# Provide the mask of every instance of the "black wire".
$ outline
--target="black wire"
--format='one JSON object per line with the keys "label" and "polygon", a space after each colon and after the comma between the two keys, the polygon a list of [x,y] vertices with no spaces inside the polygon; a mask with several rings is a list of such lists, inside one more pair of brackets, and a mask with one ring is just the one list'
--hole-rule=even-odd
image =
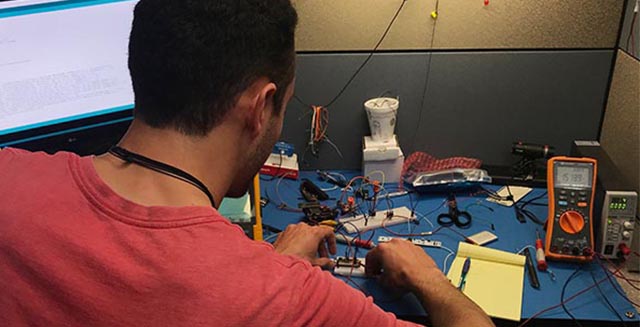
{"label": "black wire", "polygon": [[564,302],[564,298],[566,289],[571,280],[581,271],[582,267],[583,266],[578,266],[565,282],[562,289],[560,301],[563,309],[566,314],[571,317],[574,323],[580,327],[582,327],[581,323],[577,320],[573,314],[569,312]]}
{"label": "black wire", "polygon": [[[511,199],[507,196],[508,197],[501,196],[496,192],[486,188],[487,187],[481,186],[480,185],[480,189],[486,193],[489,197],[494,199],[497,200],[507,201]],[[506,189],[509,191],[510,193],[510,189]]]}
{"label": "black wire", "polygon": [[529,200],[523,201],[520,203],[523,208],[525,206],[531,204],[535,201],[540,199],[548,195],[546,191],[540,195],[533,198]]}
{"label": "black wire", "polygon": [[[505,185],[509,194],[508,200],[512,201],[515,213],[516,213],[516,217],[525,216],[523,217],[528,218],[533,222],[539,225],[544,225],[544,221],[540,220],[534,213],[524,208],[528,205],[532,205],[533,201],[539,200],[547,195],[547,191],[529,200],[517,203],[513,196],[511,191],[509,185]],[[540,203],[535,205],[541,205]]]}
{"label": "black wire", "polygon": [[414,202],[411,194],[409,193],[411,192],[407,192],[410,201],[411,211],[411,215],[413,216],[415,212],[417,205],[417,198],[416,200],[416,204],[414,207]]}
{"label": "black wire", "polygon": [[590,274],[591,276],[593,281],[596,286],[602,297],[610,308],[615,314],[622,323],[622,325],[626,327],[626,323],[625,323],[623,318],[620,315],[615,308],[608,299],[605,294],[602,290],[599,284],[596,280],[592,270],[591,269]]}
{"label": "black wire", "polygon": [[506,188],[509,194],[507,198],[507,200],[513,201],[514,206],[516,202],[510,189],[510,186],[508,185],[506,185]]}
{"label": "black wire", "polygon": [[626,295],[626,294],[619,289],[614,282],[611,277],[612,273],[609,271],[607,269],[597,256],[595,256],[600,263],[601,268],[604,272],[607,277],[608,280],[614,290],[626,301],[631,304],[635,306],[635,303],[630,300]]}
{"label": "black wire", "polygon": [[629,32],[627,39],[626,45],[627,49],[633,55],[635,55],[635,49],[631,49],[629,48],[631,39],[632,39],[634,32],[634,26],[638,15],[635,11],[632,17],[631,24]]}
{"label": "black wire", "polygon": [[[392,19],[378,42],[368,56],[358,68],[343,87],[338,93],[328,104],[323,107],[327,108],[330,107],[344,92],[352,82],[355,78],[366,65],[370,60],[379,47],[383,42],[398,16],[400,12],[404,6],[407,0],[402,0],[401,4],[395,13]],[[303,103],[302,101],[299,102]]]}
{"label": "black wire", "polygon": [[537,206],[548,206],[548,203],[539,203],[531,202],[533,203],[529,203],[526,205]]}
{"label": "black wire", "polygon": [[[415,151],[418,130],[421,123],[423,110],[429,83],[430,79],[431,68],[431,64],[433,55],[433,48],[435,37],[435,32],[437,21],[437,19],[433,21],[431,40],[430,43],[430,47],[429,49],[431,52],[427,61],[426,71],[425,78],[424,86],[417,123],[412,140],[413,144],[413,151]],[[436,0],[435,11],[437,14],[439,4],[439,0]]]}
{"label": "black wire", "polygon": [[132,163],[157,172],[177,179],[192,185],[204,193],[208,198],[213,208],[216,208],[216,204],[213,195],[205,184],[194,176],[185,171],[178,168],[156,160],[147,157],[130,151],[119,146],[113,146],[107,152],[128,163]]}
{"label": "black wire", "polygon": [[530,211],[525,209],[520,209],[516,207],[517,208],[516,210],[518,211],[523,215],[528,218],[533,222],[539,225],[543,226],[544,224],[544,222],[540,220],[537,216]]}
{"label": "black wire", "polygon": [[372,242],[373,239],[376,231],[376,229],[372,229],[371,232],[371,234],[367,241],[370,242]]}
{"label": "black wire", "polygon": [[305,107],[310,108],[311,106],[312,105],[307,104],[300,98],[295,94],[294,93],[293,98]]}

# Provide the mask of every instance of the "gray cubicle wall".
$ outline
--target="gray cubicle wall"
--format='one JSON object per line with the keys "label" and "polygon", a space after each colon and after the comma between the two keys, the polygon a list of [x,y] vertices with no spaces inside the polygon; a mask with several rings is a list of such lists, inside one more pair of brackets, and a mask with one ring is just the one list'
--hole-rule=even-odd
{"label": "gray cubicle wall", "polygon": [[[556,50],[507,51],[499,50],[377,53],[335,104],[330,107],[330,122],[328,134],[344,155],[341,159],[327,143],[322,146],[319,157],[315,158],[308,151],[304,156],[303,169],[357,169],[361,167],[361,151],[362,137],[369,134],[363,101],[387,92],[400,97],[398,124],[396,129],[402,149],[407,155],[416,150],[425,151],[438,157],[467,156],[479,158],[488,164],[499,165],[510,165],[514,159],[510,154],[511,142],[518,140],[555,145],[559,153],[568,153],[571,141],[575,139],[597,139],[611,66],[613,50]],[[319,53],[298,55],[296,95],[307,104],[324,105],[335,95],[367,55],[366,53]],[[300,156],[305,152],[310,121],[309,109],[293,99],[288,107],[281,139],[294,143]],[[428,80],[428,87],[424,94],[425,84]],[[429,56],[433,56],[429,68]]]}

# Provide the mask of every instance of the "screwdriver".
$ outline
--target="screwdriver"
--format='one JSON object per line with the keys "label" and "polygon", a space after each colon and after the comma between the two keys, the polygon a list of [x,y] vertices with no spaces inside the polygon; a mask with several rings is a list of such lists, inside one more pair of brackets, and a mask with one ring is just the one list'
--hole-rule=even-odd
{"label": "screwdriver", "polygon": [[548,267],[546,261],[544,252],[543,248],[543,244],[540,235],[539,230],[536,230],[537,238],[535,248],[536,246],[536,251],[537,269],[540,271],[546,271]]}

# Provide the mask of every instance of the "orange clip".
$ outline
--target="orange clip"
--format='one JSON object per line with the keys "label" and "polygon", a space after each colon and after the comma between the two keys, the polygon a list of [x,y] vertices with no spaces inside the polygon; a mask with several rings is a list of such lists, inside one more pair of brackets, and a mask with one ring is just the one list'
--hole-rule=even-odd
{"label": "orange clip", "polygon": [[376,193],[376,194],[381,190],[380,183],[378,180],[375,180],[372,182],[374,193]]}

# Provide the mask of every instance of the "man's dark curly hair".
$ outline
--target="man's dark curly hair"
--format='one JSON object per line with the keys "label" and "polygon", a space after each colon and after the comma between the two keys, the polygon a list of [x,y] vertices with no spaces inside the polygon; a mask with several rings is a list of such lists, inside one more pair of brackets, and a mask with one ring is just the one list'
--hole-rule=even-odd
{"label": "man's dark curly hair", "polygon": [[228,111],[236,102],[240,93],[259,77],[266,77],[276,84],[278,88],[274,96],[274,111],[282,108],[286,88],[293,81],[295,66],[294,33],[297,22],[297,15],[289,0],[141,0],[135,8],[129,47],[129,65],[135,96],[135,116],[151,126],[159,128],[173,128],[187,135],[204,136],[221,122]]}

